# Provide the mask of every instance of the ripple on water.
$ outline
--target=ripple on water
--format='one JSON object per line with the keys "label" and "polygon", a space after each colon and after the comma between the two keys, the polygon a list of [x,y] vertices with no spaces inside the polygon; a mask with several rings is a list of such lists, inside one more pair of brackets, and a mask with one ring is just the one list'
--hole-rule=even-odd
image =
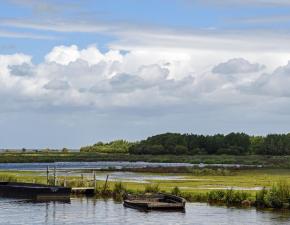
{"label": "ripple on water", "polygon": [[33,225],[44,224],[64,225],[67,224],[71,225],[82,224],[108,224],[113,225],[117,224],[136,225],[166,224],[171,225],[179,224],[186,225],[230,225],[274,225],[279,224],[283,225],[290,224],[290,217],[289,213],[282,212],[276,213],[264,211],[257,211],[253,208],[247,209],[242,209],[210,206],[206,204],[196,203],[187,204],[186,213],[176,212],[171,213],[161,212],[153,212],[147,213],[141,212],[131,209],[125,208],[119,203],[115,203],[111,200],[108,201],[83,198],[72,199],[70,203],[51,202],[45,203],[33,203],[25,201],[17,200],[0,199],[0,224],[8,224],[12,225],[25,224]]}

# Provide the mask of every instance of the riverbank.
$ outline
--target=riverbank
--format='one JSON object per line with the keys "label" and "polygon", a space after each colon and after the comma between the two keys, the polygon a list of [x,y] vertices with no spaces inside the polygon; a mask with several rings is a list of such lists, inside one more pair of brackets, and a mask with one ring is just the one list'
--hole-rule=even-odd
{"label": "riverbank", "polygon": [[[206,168],[202,169],[195,169],[190,172],[184,173],[170,173],[157,171],[153,172],[113,171],[111,169],[107,170],[96,171],[95,176],[97,181],[96,192],[96,196],[115,197],[120,198],[124,192],[135,194],[147,192],[164,192],[182,196],[190,202],[205,202],[213,204],[220,204],[242,206],[252,206],[282,208],[288,208],[289,204],[288,200],[290,196],[290,170],[286,169],[211,169]],[[79,187],[94,187],[93,174],[92,170],[84,169],[86,170],[63,170],[57,171],[57,184],[62,186]],[[0,181],[11,181],[41,183],[45,184],[47,180],[45,171],[0,171]],[[54,184],[52,172],[49,178],[49,182]],[[109,175],[108,183],[105,182],[107,175]]]}
{"label": "riverbank", "polygon": [[119,154],[114,154],[83,152],[64,152],[53,151],[49,152],[4,152],[0,153],[0,163],[11,163],[52,162],[85,162],[108,161],[125,161],[134,162],[138,161],[149,162],[176,163],[185,163],[198,164],[202,163],[207,164],[235,164],[254,165],[266,167],[271,168],[290,168],[290,156],[279,156],[257,155],[245,155],[241,156],[231,155],[183,155],[178,156],[174,155],[141,155]]}

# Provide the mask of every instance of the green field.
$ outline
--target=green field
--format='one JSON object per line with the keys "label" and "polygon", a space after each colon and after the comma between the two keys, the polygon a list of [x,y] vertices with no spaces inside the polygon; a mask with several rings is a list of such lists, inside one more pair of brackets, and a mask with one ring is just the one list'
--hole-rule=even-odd
{"label": "green field", "polygon": [[[225,172],[220,169],[197,169],[191,173],[146,173],[135,172],[133,176],[144,177],[141,181],[124,178],[116,180],[109,180],[108,184],[104,185],[104,180],[99,178],[115,172],[113,171],[99,171],[96,173],[97,177],[97,193],[103,194],[104,186],[106,186],[106,196],[116,196],[116,192],[120,197],[124,191],[131,193],[158,192],[163,192],[172,193],[183,197],[190,201],[195,201],[224,204],[236,205],[240,206],[247,202],[248,204],[257,206],[259,202],[263,207],[278,208],[290,208],[290,170],[286,169],[268,169],[234,170]],[[0,171],[0,181],[14,181],[21,182],[46,183],[47,180],[44,172],[37,171],[33,172],[27,171]],[[57,176],[57,185],[64,185],[72,187],[93,187],[92,173],[85,171],[69,171],[75,173],[70,176]],[[119,170],[118,173],[128,173]],[[50,176],[50,182],[52,183],[52,176]],[[263,197],[257,198],[257,194]]]}
{"label": "green field", "polygon": [[[181,191],[194,193],[197,192],[204,192],[214,190],[234,189],[244,191],[251,193],[255,193],[257,188],[264,188],[262,187],[270,188],[275,183],[282,181],[290,183],[290,170],[284,169],[254,169],[250,170],[234,170],[228,175],[194,175],[191,173],[183,173],[179,174],[167,173],[158,174],[154,173],[135,173],[139,176],[144,175],[144,181],[148,183],[129,182],[131,181],[120,180],[128,189],[136,191],[143,191],[147,183],[154,184],[158,184],[160,190],[170,191],[176,186],[180,188]],[[46,179],[44,172],[17,171],[0,171],[0,179],[4,180],[7,179],[17,179],[17,181],[45,183]],[[73,180],[75,185],[80,184],[81,178],[85,186],[93,185],[91,179],[86,177],[82,179],[80,174],[66,178],[68,183]],[[154,179],[150,180],[150,176],[166,176],[167,180],[158,180]],[[97,176],[104,176],[111,173],[113,171],[103,171],[97,172]],[[65,178],[61,176],[57,178],[61,184]],[[109,185],[113,186],[117,182],[109,181]],[[105,181],[98,181],[98,185],[102,185]],[[177,175],[179,179],[175,179]],[[169,179],[171,175],[173,178]]]}
{"label": "green field", "polygon": [[290,156],[274,156],[252,155],[235,156],[233,155],[183,155],[178,156],[174,155],[140,155],[118,154],[95,153],[87,152],[70,152],[64,153],[60,152],[56,152],[50,151],[52,152],[8,152],[0,153],[0,163],[8,163],[13,162],[17,163],[36,162],[75,162],[79,161],[81,162],[104,161],[135,161],[158,162],[168,162],[193,163],[197,164],[201,163],[214,164],[238,164],[261,165],[271,168],[290,168]]}

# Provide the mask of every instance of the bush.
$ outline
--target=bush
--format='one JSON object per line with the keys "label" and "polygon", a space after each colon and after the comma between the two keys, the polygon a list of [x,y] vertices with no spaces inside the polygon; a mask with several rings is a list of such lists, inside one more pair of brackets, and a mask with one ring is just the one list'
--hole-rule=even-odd
{"label": "bush", "polygon": [[290,185],[285,182],[281,181],[276,184],[274,184],[268,191],[264,188],[256,194],[256,206],[259,207],[281,208],[282,208],[286,202],[286,204],[290,204]]}
{"label": "bush", "polygon": [[125,191],[126,193],[126,189],[123,183],[121,182],[117,182],[119,183],[115,183],[113,190],[114,195],[122,195]]}
{"label": "bush", "polygon": [[266,198],[266,203],[267,201],[271,208],[281,208],[283,207],[283,203],[289,203],[290,193],[290,186],[288,183],[284,182],[281,181],[274,185],[272,187],[268,192],[265,198]]}
{"label": "bush", "polygon": [[172,195],[180,196],[181,195],[181,191],[180,190],[177,186],[173,188],[171,192]]}
{"label": "bush", "polygon": [[147,184],[145,187],[145,193],[156,193],[160,192],[160,189],[158,184]]}
{"label": "bush", "polygon": [[268,207],[269,205],[267,201],[266,203],[266,196],[268,191],[265,188],[265,186],[263,189],[257,192],[256,193],[256,206],[261,208]]}
{"label": "bush", "polygon": [[214,190],[209,192],[208,197],[208,201],[211,203],[224,203],[227,205],[241,205],[243,201],[248,200],[249,200],[250,195],[246,192],[239,191],[235,191],[231,189],[229,190]]}

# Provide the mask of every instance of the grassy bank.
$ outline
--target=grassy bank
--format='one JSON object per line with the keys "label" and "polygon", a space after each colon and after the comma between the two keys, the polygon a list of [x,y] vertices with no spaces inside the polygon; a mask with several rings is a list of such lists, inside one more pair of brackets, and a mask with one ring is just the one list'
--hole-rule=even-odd
{"label": "grassy bank", "polygon": [[[181,174],[171,173],[137,173],[138,176],[146,176],[145,180],[136,183],[125,178],[122,182],[110,180],[104,189],[104,180],[97,180],[97,185],[96,194],[100,196],[119,197],[119,199],[124,191],[134,194],[148,192],[164,192],[182,196],[191,202],[207,202],[213,204],[220,204],[242,206],[255,206],[269,208],[286,208],[289,206],[290,192],[290,170],[286,169],[262,169],[240,170],[202,169],[198,169],[188,173]],[[46,183],[46,179],[45,172],[15,171],[0,171],[0,181],[12,181],[25,182]],[[92,173],[83,174],[68,176],[58,176],[57,185],[64,185],[72,187],[93,187]],[[105,177],[113,171],[98,171],[96,177]],[[156,175],[160,177],[167,176],[167,179],[152,179]],[[258,186],[262,190],[256,190]],[[52,183],[52,176],[49,181]]]}
{"label": "grassy bank", "polygon": [[104,161],[134,161],[157,162],[167,162],[192,163],[197,164],[201,163],[212,164],[240,164],[261,165],[266,166],[272,168],[290,168],[290,156],[274,156],[252,155],[237,156],[229,155],[192,155],[194,156],[184,155],[179,156],[173,155],[140,155],[118,154],[95,153],[87,152],[65,152],[67,153],[59,152],[4,152],[0,154],[0,163],[10,163],[14,162],[17,163],[40,162],[75,162],[79,161],[83,162]]}

